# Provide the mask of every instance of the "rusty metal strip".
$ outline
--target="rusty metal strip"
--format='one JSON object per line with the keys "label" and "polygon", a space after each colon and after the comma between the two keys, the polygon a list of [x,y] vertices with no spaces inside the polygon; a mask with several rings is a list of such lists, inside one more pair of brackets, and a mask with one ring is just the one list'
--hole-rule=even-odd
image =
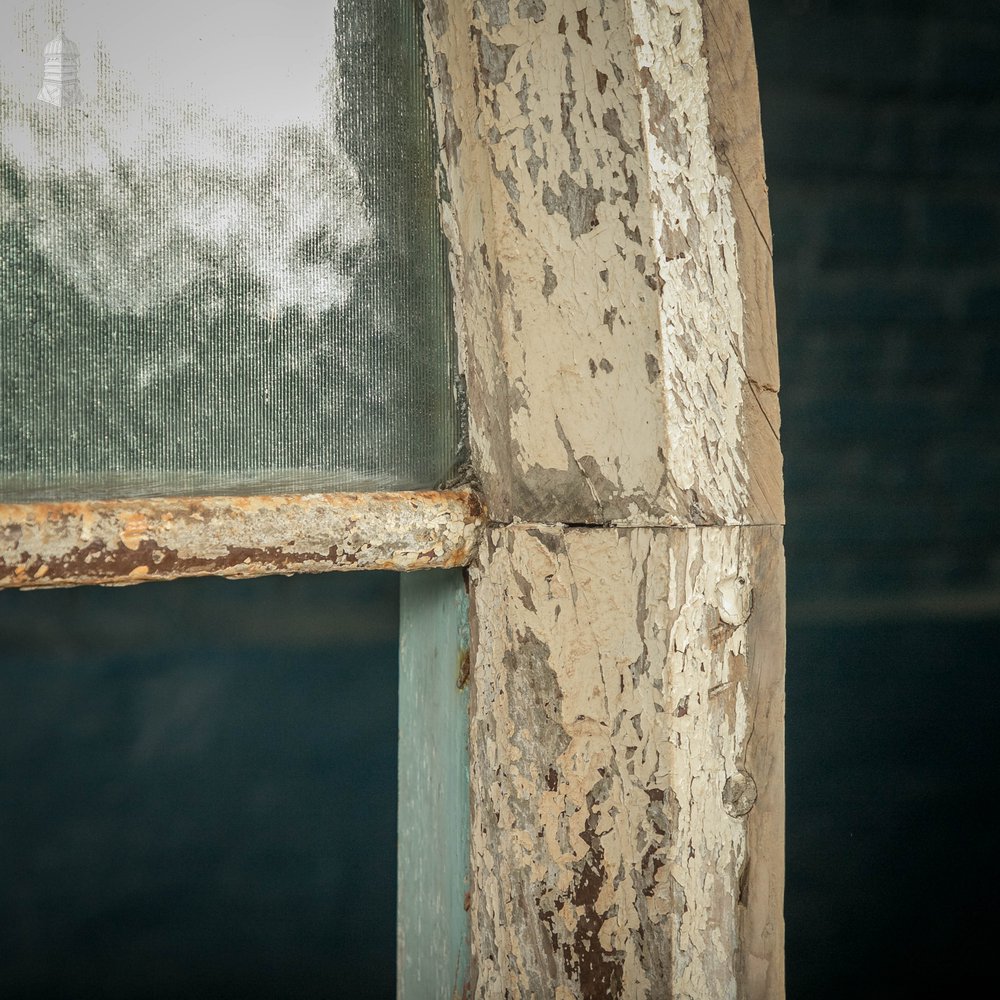
{"label": "rusty metal strip", "polygon": [[469,490],[429,492],[153,499],[75,503],[0,504],[0,588],[55,587],[88,584],[129,584],[209,575],[236,578],[281,574],[377,569],[403,571],[464,566],[470,559],[486,518],[480,498]]}

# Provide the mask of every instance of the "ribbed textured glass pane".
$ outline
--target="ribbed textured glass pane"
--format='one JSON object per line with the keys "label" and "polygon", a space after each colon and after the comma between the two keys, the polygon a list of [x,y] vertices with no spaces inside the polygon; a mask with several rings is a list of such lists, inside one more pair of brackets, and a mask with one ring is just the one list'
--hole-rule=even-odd
{"label": "ribbed textured glass pane", "polygon": [[429,487],[446,480],[457,462],[460,439],[446,254],[438,219],[436,161],[416,0],[308,0],[214,4],[201,0],[139,5],[132,0],[71,0],[58,4],[12,0],[0,14],[0,500]]}

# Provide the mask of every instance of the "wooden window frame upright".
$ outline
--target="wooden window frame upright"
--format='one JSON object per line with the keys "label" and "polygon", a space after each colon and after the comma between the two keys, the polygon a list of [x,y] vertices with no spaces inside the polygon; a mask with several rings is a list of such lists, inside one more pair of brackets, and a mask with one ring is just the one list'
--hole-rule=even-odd
{"label": "wooden window frame upright", "polygon": [[[468,614],[455,594],[405,594],[400,681],[419,725],[400,773],[399,996],[590,997],[778,998],[784,995],[783,934],[784,577],[777,362],[769,227],[753,43],[746,0],[426,0],[426,30],[447,193],[443,203],[468,401],[473,464],[489,519],[467,572]],[[465,684],[443,711],[446,678]],[[456,754],[468,752],[466,785],[457,780]],[[457,743],[455,717],[468,720]]]}
{"label": "wooden window frame upright", "polygon": [[456,317],[467,393],[474,484],[449,492],[178,499],[0,506],[0,587],[126,584],[191,576],[465,567],[464,573],[404,576],[401,648],[399,995],[407,1000],[433,996],[783,998],[784,624],[783,516],[770,241],[754,55],[746,0],[425,0],[424,26],[442,157],[442,216],[450,245]]}

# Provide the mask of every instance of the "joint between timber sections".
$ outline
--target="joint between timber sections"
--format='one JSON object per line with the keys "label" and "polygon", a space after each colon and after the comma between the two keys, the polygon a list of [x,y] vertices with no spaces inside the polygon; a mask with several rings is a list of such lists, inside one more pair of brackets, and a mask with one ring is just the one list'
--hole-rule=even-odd
{"label": "joint between timber sections", "polygon": [[506,521],[489,519],[485,526],[489,529],[542,529],[589,530],[593,531],[604,530],[653,530],[698,531],[708,529],[748,529],[785,528],[784,522],[768,521],[683,523],[667,521],[618,521],[596,522],[532,521]]}

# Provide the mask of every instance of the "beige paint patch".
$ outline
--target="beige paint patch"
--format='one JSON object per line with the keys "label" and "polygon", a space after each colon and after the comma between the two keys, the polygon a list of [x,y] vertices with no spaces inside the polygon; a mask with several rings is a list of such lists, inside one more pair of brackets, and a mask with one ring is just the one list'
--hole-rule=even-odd
{"label": "beige paint patch", "polygon": [[701,5],[696,2],[651,5],[633,0],[632,7],[651,175],[654,248],[662,282],[660,310],[667,392],[667,435],[670,443],[671,471],[680,489],[692,493],[692,505],[722,513],[726,520],[739,520],[749,501],[748,455],[743,440],[743,402],[746,382],[743,310],[731,183],[721,172],[710,134],[709,83]]}

